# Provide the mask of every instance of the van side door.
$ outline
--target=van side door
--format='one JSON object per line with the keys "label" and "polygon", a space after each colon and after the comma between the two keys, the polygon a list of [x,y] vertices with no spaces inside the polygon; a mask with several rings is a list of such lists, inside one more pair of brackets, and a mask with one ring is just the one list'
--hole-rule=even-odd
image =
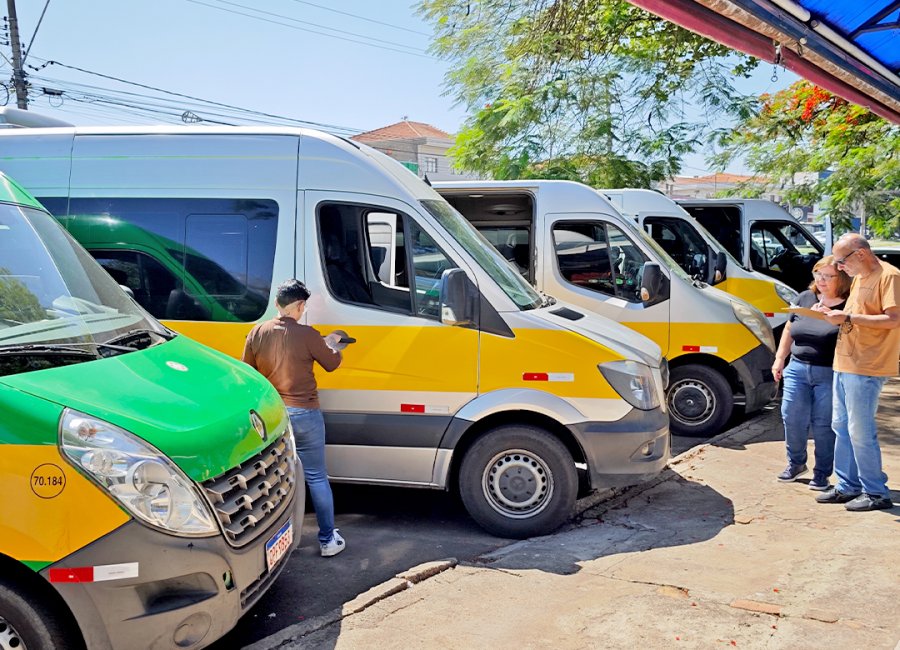
{"label": "van side door", "polygon": [[641,298],[641,281],[645,262],[658,261],[637,242],[637,238],[629,229],[602,215],[566,214],[558,213],[545,215],[543,233],[544,243],[541,269],[542,287],[545,292],[567,302],[573,303],[617,321],[645,335],[659,345],[665,355],[669,345],[670,299],[646,307]]}
{"label": "van side door", "polygon": [[343,351],[343,363],[334,373],[317,372],[320,402],[326,421],[329,474],[337,480],[431,486],[438,453],[438,445],[454,414],[477,394],[479,335],[477,327],[443,324],[440,294],[443,272],[456,268],[467,270],[453,254],[451,245],[412,207],[400,201],[370,195],[307,191],[305,200],[303,278],[312,293],[307,310],[307,322],[325,335],[338,328],[357,340]]}

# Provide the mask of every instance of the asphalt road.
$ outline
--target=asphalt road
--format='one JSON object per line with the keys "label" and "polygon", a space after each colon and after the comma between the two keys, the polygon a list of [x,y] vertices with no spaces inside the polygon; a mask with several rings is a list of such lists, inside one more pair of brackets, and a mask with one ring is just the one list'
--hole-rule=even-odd
{"label": "asphalt road", "polygon": [[[371,588],[418,564],[453,557],[464,563],[514,541],[489,535],[472,521],[455,495],[439,491],[364,486],[334,485],[336,523],[347,543],[347,549],[337,557],[325,558],[319,557],[315,518],[308,503],[300,547],[288,560],[288,565],[274,585],[240,621],[234,630],[210,647],[215,650],[232,650],[255,642],[303,620],[329,612]],[[672,456],[705,441],[703,439],[672,437]]]}

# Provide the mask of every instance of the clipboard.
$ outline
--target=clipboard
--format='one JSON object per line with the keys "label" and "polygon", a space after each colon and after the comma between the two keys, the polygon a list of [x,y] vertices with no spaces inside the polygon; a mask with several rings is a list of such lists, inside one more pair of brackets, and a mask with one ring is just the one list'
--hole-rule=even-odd
{"label": "clipboard", "polygon": [[824,313],[809,308],[797,306],[790,306],[781,310],[802,316],[824,321],[828,321]]}

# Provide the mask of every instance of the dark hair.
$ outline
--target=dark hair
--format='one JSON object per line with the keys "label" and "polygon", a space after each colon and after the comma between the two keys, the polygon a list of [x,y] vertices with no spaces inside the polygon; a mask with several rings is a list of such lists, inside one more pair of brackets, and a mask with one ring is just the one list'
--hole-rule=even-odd
{"label": "dark hair", "polygon": [[307,300],[311,295],[305,284],[296,279],[290,279],[283,282],[277,287],[276,298],[276,303],[281,307],[285,307],[295,302]]}

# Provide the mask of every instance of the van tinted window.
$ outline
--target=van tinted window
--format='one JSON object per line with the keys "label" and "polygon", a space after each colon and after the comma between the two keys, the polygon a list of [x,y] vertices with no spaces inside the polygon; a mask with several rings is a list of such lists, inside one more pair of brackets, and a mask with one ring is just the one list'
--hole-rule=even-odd
{"label": "van tinted window", "polygon": [[614,225],[597,222],[562,222],[554,225],[553,231],[556,254],[560,272],[569,283],[632,302],[640,302],[640,288],[643,265],[648,259],[629,237]]}
{"label": "van tinted window", "polygon": [[[69,201],[68,214],[56,214],[77,240],[89,250],[120,283],[131,288],[139,302],[155,317],[165,319],[234,322],[251,322],[262,316],[268,304],[272,280],[278,216],[278,204],[270,199],[202,199],[74,198]],[[58,200],[44,199],[48,206],[65,207]]]}
{"label": "van tinted window", "polygon": [[743,260],[743,247],[741,239],[742,228],[741,223],[741,213],[739,208],[732,206],[694,206],[684,205],[684,209],[690,213],[728,252],[738,260]]}
{"label": "van tinted window", "polygon": [[338,300],[436,320],[440,320],[440,283],[444,271],[456,266],[440,248],[427,232],[408,216],[372,206],[328,203],[318,207],[318,221],[322,261],[329,290]]}

